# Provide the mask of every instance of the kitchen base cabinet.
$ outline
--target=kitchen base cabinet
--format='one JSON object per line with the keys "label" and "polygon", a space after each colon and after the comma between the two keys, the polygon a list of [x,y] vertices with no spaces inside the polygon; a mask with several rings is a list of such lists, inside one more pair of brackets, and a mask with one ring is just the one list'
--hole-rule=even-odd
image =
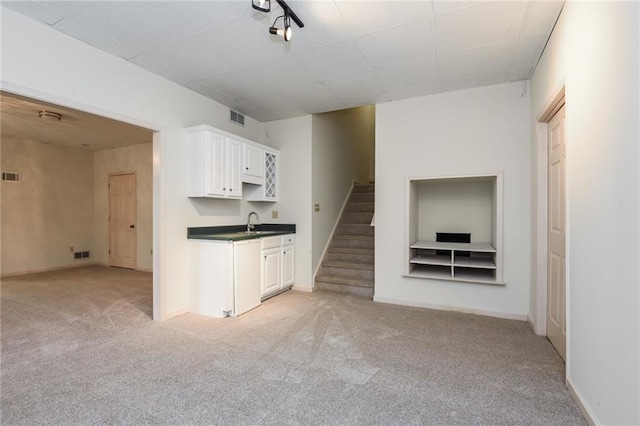
{"label": "kitchen base cabinet", "polygon": [[277,293],[294,285],[294,265],[295,257],[294,245],[295,243],[294,234],[281,235],[283,236],[266,237],[261,239],[262,255],[262,296],[269,296]]}

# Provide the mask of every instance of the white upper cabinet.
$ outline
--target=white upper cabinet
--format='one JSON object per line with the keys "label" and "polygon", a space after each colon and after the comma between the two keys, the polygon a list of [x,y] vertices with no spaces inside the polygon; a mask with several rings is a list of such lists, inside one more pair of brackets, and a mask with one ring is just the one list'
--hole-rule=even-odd
{"label": "white upper cabinet", "polygon": [[187,181],[187,197],[223,198],[242,199],[242,152],[243,144],[226,136],[216,133],[201,126],[194,128],[188,129],[187,138],[187,168],[188,172]]}
{"label": "white upper cabinet", "polygon": [[243,155],[243,171],[242,178],[243,182],[260,185],[264,184],[264,169],[265,161],[264,159],[265,151],[259,147],[248,144],[244,144]]}
{"label": "white upper cabinet", "polygon": [[278,160],[278,153],[275,151],[265,150],[264,155],[264,183],[261,185],[248,185],[246,189],[246,199],[249,201],[255,201],[278,202],[278,181],[279,177]]}
{"label": "white upper cabinet", "polygon": [[238,199],[243,199],[243,182],[246,201],[259,201],[274,202],[278,201],[278,151],[267,146],[256,143],[206,125],[185,128],[187,135],[187,197]]}

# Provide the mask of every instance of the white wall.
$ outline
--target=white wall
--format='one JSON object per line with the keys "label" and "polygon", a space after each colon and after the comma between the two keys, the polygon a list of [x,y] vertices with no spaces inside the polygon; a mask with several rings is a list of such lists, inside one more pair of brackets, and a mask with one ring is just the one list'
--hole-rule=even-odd
{"label": "white wall", "polygon": [[[530,265],[531,238],[530,233],[530,196],[529,97],[523,94],[523,83],[519,82],[434,95],[378,105],[376,109],[376,211],[375,300],[421,306],[439,306],[478,311],[516,318],[526,318],[529,307]],[[494,173],[504,171],[504,222],[503,235],[504,287],[403,277],[406,238],[405,217],[406,210],[405,185],[407,178],[486,174]]]}
{"label": "white wall", "polygon": [[434,180],[418,183],[418,239],[436,241],[436,232],[471,233],[471,242],[492,242],[492,227],[493,193],[494,182],[486,180],[477,182],[462,182]]}
{"label": "white wall", "polygon": [[310,291],[313,287],[312,252],[312,220],[311,181],[312,119],[311,115],[304,117],[265,123],[265,142],[281,151],[280,164],[280,197],[274,208],[279,210],[280,223],[296,223],[295,272],[295,289]]}
{"label": "white wall", "polygon": [[109,264],[109,220],[109,194],[108,183],[110,174],[125,172],[136,172],[136,220],[137,240],[136,269],[147,271],[152,271],[153,225],[153,148],[152,143],[129,146],[122,148],[99,151],[94,154],[94,201],[95,211],[94,222],[95,230],[94,261],[103,264]]}
{"label": "white wall", "polygon": [[253,140],[261,140],[263,125],[247,116],[244,129],[228,121],[228,108],[113,56],[98,50],[46,26],[2,8],[2,88],[8,91],[105,116],[160,131],[154,138],[154,213],[154,234],[154,286],[161,289],[163,297],[156,305],[155,318],[166,318],[188,310],[189,286],[187,286],[189,265],[186,234],[186,227],[246,222],[246,209],[229,208],[229,214],[223,217],[201,215],[185,195],[185,172],[186,168],[184,127],[208,124]]}
{"label": "white wall", "polygon": [[[21,182],[2,182],[2,197],[1,201],[2,215],[2,276],[32,272],[72,266],[79,266],[93,261],[94,252],[93,215],[93,152],[44,144],[39,142],[9,138],[2,138],[2,171],[21,173]],[[76,251],[92,251],[92,258],[74,259],[71,247]]]}
{"label": "white wall", "polygon": [[[640,299],[638,262],[640,258],[639,239],[639,182],[640,157],[639,148],[639,6],[637,2],[567,2],[531,81],[531,124],[565,80],[566,87],[567,165],[567,266],[568,316],[567,377],[596,421],[603,424],[640,424]],[[536,307],[533,302],[531,312],[535,315]],[[535,145],[535,133],[531,139]]]}

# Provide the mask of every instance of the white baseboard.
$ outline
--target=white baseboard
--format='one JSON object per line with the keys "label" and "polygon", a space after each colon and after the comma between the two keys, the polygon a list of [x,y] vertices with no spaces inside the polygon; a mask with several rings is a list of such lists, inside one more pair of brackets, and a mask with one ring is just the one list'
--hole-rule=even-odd
{"label": "white baseboard", "polygon": [[527,315],[521,314],[498,312],[476,309],[453,306],[432,304],[410,301],[387,298],[374,296],[374,302],[424,308],[437,310],[450,311],[473,314],[499,318],[523,321],[527,321]]}
{"label": "white baseboard", "polygon": [[295,285],[290,289],[297,291],[305,292],[309,293],[313,292],[313,287],[300,285]]}
{"label": "white baseboard", "polygon": [[135,271],[136,270],[137,271],[151,273],[153,272],[153,270],[148,268],[142,268],[136,267]]}
{"label": "white baseboard", "polygon": [[53,267],[37,269],[16,272],[12,272],[0,275],[0,278],[6,278],[26,275],[40,273],[56,271],[71,269],[89,266],[95,266],[100,264],[94,262],[88,262],[80,264],[72,265],[68,265]]}
{"label": "white baseboard", "polygon": [[585,418],[589,425],[593,426],[603,424],[599,422],[595,414],[588,404],[585,400],[583,395],[577,388],[569,376],[567,379],[567,386],[570,394],[578,406],[582,414]]}

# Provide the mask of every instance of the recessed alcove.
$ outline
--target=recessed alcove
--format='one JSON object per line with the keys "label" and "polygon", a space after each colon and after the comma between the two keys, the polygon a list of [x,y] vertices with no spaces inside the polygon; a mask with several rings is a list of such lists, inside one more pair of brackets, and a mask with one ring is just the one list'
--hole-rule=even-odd
{"label": "recessed alcove", "polygon": [[501,173],[468,176],[413,178],[407,179],[406,187],[407,197],[405,276],[419,278],[503,285],[502,272],[502,196],[503,186]]}

